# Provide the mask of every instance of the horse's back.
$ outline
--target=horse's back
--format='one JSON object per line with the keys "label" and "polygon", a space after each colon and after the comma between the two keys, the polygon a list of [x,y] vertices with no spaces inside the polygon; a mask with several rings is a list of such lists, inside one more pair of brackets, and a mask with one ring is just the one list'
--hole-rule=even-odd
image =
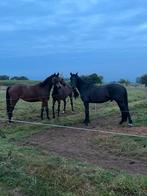
{"label": "horse's back", "polygon": [[57,88],[53,89],[53,91],[52,96],[57,99],[62,100],[66,99],[72,92],[72,89],[69,85],[65,84],[67,85],[63,85],[59,88]]}
{"label": "horse's back", "polygon": [[110,96],[112,100],[124,99],[124,95],[125,97],[127,95],[127,91],[125,87],[119,84],[107,84],[106,87],[108,90]]}
{"label": "horse's back", "polygon": [[83,89],[83,92],[81,93],[81,97],[83,101],[86,101],[92,103],[102,103],[106,102],[110,100],[111,101],[115,100],[116,101],[122,99],[124,99],[124,96],[126,96],[126,89],[122,85],[116,84],[107,84],[105,85],[97,86],[95,85],[87,86],[87,88]]}
{"label": "horse's back", "polygon": [[42,88],[37,85],[22,85],[24,84],[18,85],[16,85],[18,84],[11,86],[9,90],[9,93],[12,99],[18,99],[20,98],[26,101],[32,102],[41,101],[43,97],[48,98],[49,94],[47,91],[44,91],[44,88]]}
{"label": "horse's back", "polygon": [[21,95],[25,86],[26,85],[21,84],[23,85],[19,85],[15,84],[17,85],[13,85],[9,87],[9,92],[10,96],[14,97],[15,96],[16,97]]}
{"label": "horse's back", "polygon": [[57,96],[59,99],[64,99],[68,97],[72,92],[72,88],[68,85],[64,85],[66,86],[62,85],[61,88],[58,89]]}
{"label": "horse's back", "polygon": [[81,92],[81,98],[84,102],[95,103],[101,103],[105,102],[109,100],[109,94],[107,88],[103,87],[105,86],[89,85],[85,85]]}

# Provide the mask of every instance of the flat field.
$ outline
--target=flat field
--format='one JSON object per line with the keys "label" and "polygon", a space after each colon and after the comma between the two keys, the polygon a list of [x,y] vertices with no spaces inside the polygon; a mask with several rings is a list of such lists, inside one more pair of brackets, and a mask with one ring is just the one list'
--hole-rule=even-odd
{"label": "flat field", "polygon": [[[15,122],[10,124],[6,121],[5,89],[1,87],[0,94],[0,184],[0,195],[12,195],[59,196],[57,195],[70,196],[80,195],[87,196],[110,195],[147,195],[147,90],[143,87],[136,87],[128,86],[129,106],[134,126],[129,127],[125,124],[121,126],[118,123],[120,119],[120,113],[118,107],[115,102],[109,102],[102,104],[90,104],[90,110],[91,124],[86,128],[82,123],[84,116],[84,109],[80,98],[74,100],[74,113],[71,112],[69,100],[68,101],[66,114],[61,113],[59,118],[53,119],[51,110],[52,102],[51,97],[49,102],[50,114],[50,120],[40,120],[40,113],[41,103],[29,103],[20,100],[17,104],[14,111],[14,120],[34,122],[43,124],[28,124]],[[53,127],[48,124],[63,125],[66,127]],[[69,128],[69,126],[73,127],[77,127],[80,129]],[[122,133],[122,135],[116,134],[114,133]],[[84,130],[85,128],[90,130]]]}

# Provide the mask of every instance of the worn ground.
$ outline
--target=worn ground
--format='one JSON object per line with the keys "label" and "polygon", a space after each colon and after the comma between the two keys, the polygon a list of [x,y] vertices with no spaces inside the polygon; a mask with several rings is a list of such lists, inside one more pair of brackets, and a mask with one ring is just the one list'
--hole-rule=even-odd
{"label": "worn ground", "polygon": [[[129,154],[131,153],[125,154],[120,151],[111,150],[111,146],[113,146],[108,144],[106,149],[104,143],[97,145],[99,143],[95,142],[98,140],[109,143],[109,140],[114,140],[114,144],[118,139],[118,136],[114,136],[97,132],[90,131],[74,130],[69,129],[65,128],[52,128],[42,132],[38,133],[28,137],[18,143],[24,145],[34,146],[42,150],[46,153],[59,155],[65,157],[69,159],[76,159],[85,162],[95,164],[103,168],[119,170],[123,170],[130,173],[141,174],[147,174],[147,156],[146,152],[140,156],[134,155]],[[110,131],[131,134],[143,135],[147,135],[147,127],[127,127],[127,125],[121,126],[118,125],[118,119],[116,116],[113,118],[109,117],[101,119],[100,118],[91,122],[91,124],[87,127],[81,124],[73,125],[76,127],[82,127],[86,128],[106,131]],[[143,145],[142,148],[146,148],[146,144]],[[117,148],[115,144],[113,148]],[[119,136],[120,138],[126,136]]]}

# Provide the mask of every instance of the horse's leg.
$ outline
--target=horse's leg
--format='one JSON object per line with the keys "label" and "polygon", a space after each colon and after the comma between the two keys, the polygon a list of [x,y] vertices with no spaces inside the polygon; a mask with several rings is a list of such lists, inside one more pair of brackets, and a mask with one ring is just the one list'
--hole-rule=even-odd
{"label": "horse's leg", "polygon": [[121,116],[122,118],[120,122],[119,123],[119,124],[123,124],[122,123],[127,121],[128,114],[128,110],[124,102],[122,101],[117,101],[117,103],[119,107],[121,112]]}
{"label": "horse's leg", "polygon": [[8,113],[9,122],[12,122],[11,119],[13,116],[13,111],[15,106],[19,99],[19,98],[15,99],[12,99],[10,105],[10,107]]}
{"label": "horse's leg", "polygon": [[48,102],[48,100],[46,100],[45,105],[45,107],[47,119],[51,119],[49,117],[49,115]]}
{"label": "horse's leg", "polygon": [[83,123],[85,123],[85,125],[88,125],[89,121],[90,123],[89,116],[89,103],[88,102],[84,102],[85,110],[85,119]]}
{"label": "horse's leg", "polygon": [[72,95],[68,96],[70,97],[71,106],[72,112],[74,111],[73,106],[73,99]]}
{"label": "horse's leg", "polygon": [[132,121],[129,110],[128,111],[128,124],[129,126],[133,126]]}
{"label": "horse's leg", "polygon": [[54,99],[53,98],[52,109],[53,118],[55,118],[55,113],[54,109],[56,100]]}
{"label": "horse's leg", "polygon": [[59,118],[60,109],[60,105],[61,101],[59,99],[58,102],[58,116]]}
{"label": "horse's leg", "polygon": [[65,113],[66,109],[66,99],[63,100],[64,104],[63,113]]}
{"label": "horse's leg", "polygon": [[40,116],[43,121],[43,119],[44,107],[44,101],[42,101],[41,114]]}
{"label": "horse's leg", "polygon": [[128,106],[128,103],[126,103],[126,107],[127,115],[128,122],[128,126],[133,126],[131,117]]}

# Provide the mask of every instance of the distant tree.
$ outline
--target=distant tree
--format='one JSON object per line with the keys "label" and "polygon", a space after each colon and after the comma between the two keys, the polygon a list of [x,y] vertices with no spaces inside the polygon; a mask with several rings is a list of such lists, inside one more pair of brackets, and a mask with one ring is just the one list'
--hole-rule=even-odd
{"label": "distant tree", "polygon": [[5,75],[0,75],[0,80],[9,80],[9,76]]}
{"label": "distant tree", "polygon": [[11,80],[17,80],[18,78],[19,77],[15,76],[11,78],[9,79]]}
{"label": "distant tree", "polygon": [[125,79],[120,79],[118,82],[118,83],[123,84],[125,84]]}
{"label": "distant tree", "polygon": [[28,80],[28,78],[24,76],[15,76],[10,79],[12,80]]}
{"label": "distant tree", "polygon": [[141,84],[141,78],[139,77],[136,78],[136,83],[139,84]]}
{"label": "distant tree", "polygon": [[21,76],[20,75],[19,80],[30,80],[25,76]]}
{"label": "distant tree", "polygon": [[140,82],[141,84],[145,84],[146,88],[147,86],[147,74],[145,74],[140,77]]}
{"label": "distant tree", "polygon": [[102,84],[103,78],[103,76],[99,76],[95,73],[94,73],[90,75],[85,75],[81,76],[82,79],[89,82],[94,83]]}
{"label": "distant tree", "polygon": [[118,83],[123,84],[125,84],[127,87],[130,83],[130,81],[129,80],[121,79],[118,81]]}

